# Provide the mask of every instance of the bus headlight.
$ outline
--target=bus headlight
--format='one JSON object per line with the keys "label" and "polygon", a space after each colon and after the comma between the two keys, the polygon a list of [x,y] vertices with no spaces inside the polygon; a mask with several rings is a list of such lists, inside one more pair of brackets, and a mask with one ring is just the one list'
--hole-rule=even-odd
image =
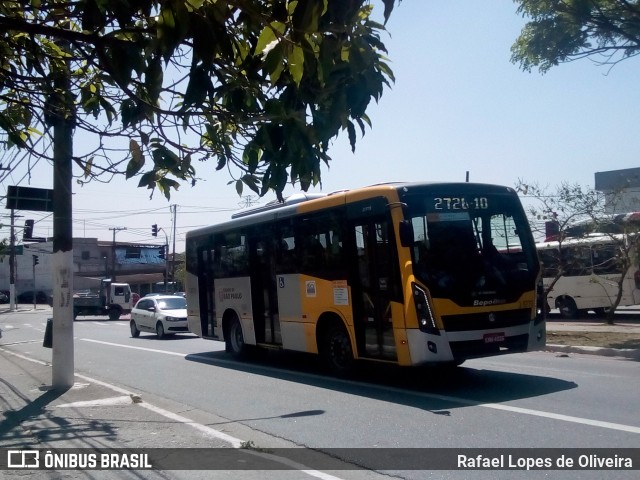
{"label": "bus headlight", "polygon": [[412,291],[414,299],[414,304],[416,309],[416,313],[420,330],[427,333],[438,335],[441,335],[435,323],[435,319],[427,297],[426,291],[413,282],[412,284]]}

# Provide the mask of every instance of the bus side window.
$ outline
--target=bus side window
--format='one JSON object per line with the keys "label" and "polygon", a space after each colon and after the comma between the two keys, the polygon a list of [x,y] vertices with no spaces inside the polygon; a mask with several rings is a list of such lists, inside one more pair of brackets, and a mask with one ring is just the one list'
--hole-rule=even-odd
{"label": "bus side window", "polygon": [[278,239],[276,247],[276,269],[277,273],[290,273],[295,271],[295,238],[292,233],[291,235],[284,234]]}
{"label": "bus side window", "polygon": [[303,268],[310,270],[316,270],[321,266],[324,261],[324,248],[316,235],[306,235],[301,238],[301,253]]}

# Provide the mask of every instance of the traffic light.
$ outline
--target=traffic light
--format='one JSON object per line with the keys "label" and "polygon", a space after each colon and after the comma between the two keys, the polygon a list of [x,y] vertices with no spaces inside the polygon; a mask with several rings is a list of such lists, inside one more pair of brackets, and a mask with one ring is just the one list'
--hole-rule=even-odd
{"label": "traffic light", "polygon": [[23,232],[23,239],[25,240],[33,238],[34,220],[26,220]]}
{"label": "traffic light", "polygon": [[159,256],[161,259],[165,259],[165,246],[161,246],[159,249]]}
{"label": "traffic light", "polygon": [[36,255],[32,255],[33,259],[33,265],[34,267],[39,264],[39,257]]}
{"label": "traffic light", "polygon": [[157,224],[153,224],[152,227],[152,236],[157,237],[158,235],[158,226]]}

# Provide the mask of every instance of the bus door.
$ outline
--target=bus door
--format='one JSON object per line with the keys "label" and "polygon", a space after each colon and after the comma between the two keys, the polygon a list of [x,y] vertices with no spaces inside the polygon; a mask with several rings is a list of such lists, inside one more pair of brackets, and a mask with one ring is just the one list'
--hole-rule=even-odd
{"label": "bus door", "polygon": [[380,217],[376,216],[350,222],[353,247],[351,258],[356,259],[352,264],[350,283],[352,288],[355,332],[359,357],[393,360],[397,358],[391,312],[391,300],[395,299],[399,280],[394,238],[389,219],[385,216]]}
{"label": "bus door", "polygon": [[250,266],[252,309],[256,339],[256,343],[282,344],[280,332],[276,286],[275,253],[274,235],[269,235],[270,229],[264,228],[261,232],[256,231],[250,241]]}
{"label": "bus door", "polygon": [[200,256],[198,276],[198,286],[199,296],[198,303],[200,306],[200,313],[202,333],[202,337],[214,337],[216,324],[215,298],[214,279],[213,269],[215,254],[213,248],[202,248],[198,253]]}

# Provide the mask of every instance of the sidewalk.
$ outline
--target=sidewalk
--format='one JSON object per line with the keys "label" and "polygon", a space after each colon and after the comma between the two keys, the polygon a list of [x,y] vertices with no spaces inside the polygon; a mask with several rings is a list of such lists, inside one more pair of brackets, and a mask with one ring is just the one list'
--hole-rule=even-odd
{"label": "sidewalk", "polygon": [[[345,470],[345,462],[312,449],[300,448],[283,439],[271,436],[244,425],[166,400],[167,408],[148,402],[145,397],[76,373],[74,387],[63,391],[51,389],[51,366],[45,362],[35,361],[0,346],[0,474],[2,478],[58,479],[75,480],[97,479],[206,480],[217,479],[254,480],[283,480],[318,477],[330,480],[339,478],[318,471],[304,463],[329,470]],[[363,469],[348,476],[355,480],[379,480],[383,476]],[[250,439],[244,442],[231,434]],[[186,412],[189,418],[174,412]],[[40,468],[32,468],[36,460]]]}
{"label": "sidewalk", "polygon": [[[593,354],[605,356],[620,357],[640,361],[640,349],[634,348],[615,348],[608,345],[594,346],[580,345],[581,341],[580,337],[599,336],[610,333],[618,337],[640,338],[640,315],[634,316],[626,314],[622,314],[619,321],[616,317],[614,325],[608,325],[601,319],[582,319],[570,320],[551,318],[547,320],[547,350],[555,352]],[[549,338],[553,332],[567,334],[576,333],[574,340],[570,345],[554,344]]]}
{"label": "sidewalk", "polygon": [[[238,447],[233,437],[227,436],[208,427],[198,430],[178,415],[146,403],[145,399],[131,392],[76,374],[76,382],[72,388],[62,391],[51,389],[51,366],[11,352],[0,346],[0,435],[0,471],[3,478],[23,477],[28,471],[17,469],[6,470],[9,461],[8,450],[47,449],[53,452],[62,449],[98,449],[94,451],[120,451],[126,447],[141,449],[174,447],[227,448]],[[91,473],[91,478],[123,478],[122,472],[97,471]],[[56,478],[87,478],[87,472],[67,470],[65,474]],[[154,479],[171,478],[161,472],[150,470],[141,477]],[[29,474],[38,478],[51,478],[52,471],[28,470]],[[124,478],[141,478],[130,471],[131,476]],[[187,478],[198,478],[192,471]]]}

